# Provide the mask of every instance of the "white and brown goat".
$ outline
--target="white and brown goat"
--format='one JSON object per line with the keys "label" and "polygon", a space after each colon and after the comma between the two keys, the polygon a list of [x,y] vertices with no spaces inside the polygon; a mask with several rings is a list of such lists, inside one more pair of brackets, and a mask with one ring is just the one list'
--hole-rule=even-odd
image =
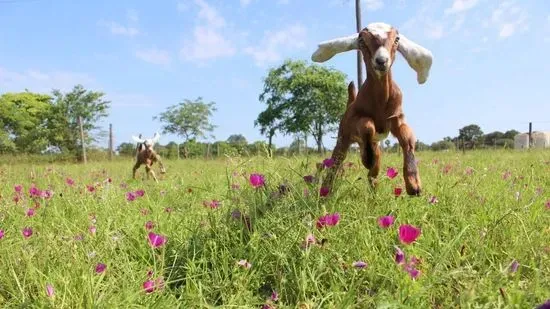
{"label": "white and brown goat", "polygon": [[415,158],[415,137],[413,131],[405,121],[402,105],[402,93],[399,87],[393,79],[391,70],[397,51],[405,58],[408,64],[417,73],[417,82],[422,85],[427,81],[432,63],[432,52],[407,38],[392,26],[385,23],[372,23],[356,34],[321,42],[311,58],[315,62],[325,62],[337,54],[353,50],[360,50],[367,70],[367,77],[363,85],[359,85],[359,90],[357,94],[353,82],[348,85],[348,106],[340,122],[336,146],[331,154],[335,164],[329,169],[322,185],[331,191],[335,176],[346,157],[351,144],[356,142],[360,145],[361,161],[365,168],[369,170],[368,174],[371,185],[375,186],[381,163],[381,151],[379,142],[387,137],[390,132],[397,139],[403,151],[403,175],[407,193],[411,195],[419,195],[421,191],[421,182]]}
{"label": "white and brown goat", "polygon": [[132,175],[134,180],[136,176],[136,170],[144,163],[148,180],[151,175],[155,181],[158,182],[158,180],[153,170],[152,169],[152,165],[156,162],[158,162],[160,169],[162,174],[166,173],[165,168],[159,155],[154,151],[153,146],[160,140],[160,135],[157,131],[151,139],[142,139],[140,133],[139,137],[133,136],[132,137],[133,140],[138,143],[136,149],[136,161],[134,165]]}

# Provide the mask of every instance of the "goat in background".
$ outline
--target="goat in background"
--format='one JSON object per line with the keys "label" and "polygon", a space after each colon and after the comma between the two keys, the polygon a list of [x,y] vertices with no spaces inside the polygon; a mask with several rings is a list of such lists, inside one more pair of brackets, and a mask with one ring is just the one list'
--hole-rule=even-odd
{"label": "goat in background", "polygon": [[340,168],[347,155],[350,145],[355,142],[359,144],[362,165],[368,170],[369,181],[372,186],[376,188],[376,179],[380,171],[381,157],[381,150],[379,142],[386,138],[390,132],[393,136],[397,138],[403,151],[403,175],[407,193],[411,195],[421,195],[421,182],[414,153],[416,139],[412,130],[405,121],[402,105],[402,93],[399,87],[392,78],[391,68],[397,51],[406,59],[408,64],[417,74],[417,81],[420,85],[425,83],[429,75],[433,57],[430,51],[407,38],[395,28],[385,23],[371,23],[357,34],[326,41],[319,43],[318,48],[310,58],[315,62],[325,62],[337,54],[353,50],[361,50],[367,71],[367,77],[365,82],[360,86],[357,95],[353,81],[348,85],[348,106],[340,122],[337,141],[332,154],[335,164],[328,171],[322,185],[332,191],[335,174]]}
{"label": "goat in background", "polygon": [[162,174],[166,173],[164,166],[160,157],[153,149],[154,144],[156,144],[160,138],[160,136],[157,131],[152,139],[142,139],[142,135],[140,133],[139,137],[133,136],[132,137],[133,140],[138,143],[136,149],[136,162],[133,168],[132,176],[135,180],[136,172],[143,163],[144,163],[148,180],[151,175],[155,181],[158,182],[158,180],[153,170],[152,169],[152,165],[156,162],[158,162]]}

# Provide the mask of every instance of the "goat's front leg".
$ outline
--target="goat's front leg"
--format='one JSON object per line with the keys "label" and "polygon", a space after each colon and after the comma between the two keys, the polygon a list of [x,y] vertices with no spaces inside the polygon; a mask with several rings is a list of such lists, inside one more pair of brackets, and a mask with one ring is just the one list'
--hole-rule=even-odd
{"label": "goat's front leg", "polygon": [[403,152],[403,173],[407,194],[412,195],[420,195],[421,191],[421,182],[414,152],[415,152],[415,145],[416,139],[412,130],[405,122],[402,115],[399,117],[391,119],[391,132],[398,140]]}
{"label": "goat's front leg", "polygon": [[337,142],[332,152],[331,158],[334,160],[334,165],[329,168],[323,181],[322,186],[326,188],[331,192],[337,172],[339,171],[347,155],[349,148],[351,144],[350,139],[348,134],[344,132],[343,128],[341,128],[338,135]]}
{"label": "goat's front leg", "polygon": [[376,187],[376,180],[380,171],[381,151],[378,142],[375,141],[375,134],[376,132],[374,123],[372,119],[368,117],[362,117],[357,123],[357,131],[360,137],[360,151],[362,164],[369,170],[368,174],[369,182],[372,187]]}
{"label": "goat's front leg", "polygon": [[141,163],[139,161],[138,159],[135,164],[132,171],[132,176],[134,180],[136,177],[136,172],[139,168],[141,165]]}
{"label": "goat's front leg", "polygon": [[158,184],[158,179],[157,179],[155,174],[153,170],[150,162],[148,162],[148,164],[146,166],[147,177],[149,180],[149,175],[152,176],[156,183],[157,182]]}

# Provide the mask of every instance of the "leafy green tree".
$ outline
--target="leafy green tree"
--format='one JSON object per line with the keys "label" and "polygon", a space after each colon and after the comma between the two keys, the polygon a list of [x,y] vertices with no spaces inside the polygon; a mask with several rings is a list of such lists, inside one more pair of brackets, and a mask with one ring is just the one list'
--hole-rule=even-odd
{"label": "leafy green tree", "polygon": [[346,106],[347,85],[345,81],[347,76],[342,72],[315,64],[309,65],[304,61],[298,61],[286,60],[281,66],[271,69],[264,81],[264,89],[259,98],[263,102],[267,104],[267,108],[258,117],[255,124],[260,126],[261,134],[267,134],[270,141],[276,130],[285,134],[295,134],[300,133],[313,136],[319,152],[323,150],[322,138],[328,133],[335,131]]}
{"label": "leafy green tree", "polygon": [[459,129],[459,134],[458,138],[463,140],[469,149],[470,148],[471,148],[478,144],[482,143],[483,141],[483,132],[479,126],[475,124],[471,124]]}
{"label": "leafy green tree", "polygon": [[516,135],[521,133],[518,131],[513,129],[505,132],[503,137],[501,138],[505,139],[509,139],[513,140]]}
{"label": "leafy green tree", "polygon": [[45,150],[49,144],[47,124],[51,114],[51,96],[27,91],[18,93],[6,93],[0,96],[0,128],[2,129],[0,135],[0,152],[10,152],[39,153]]}
{"label": "leafy green tree", "polygon": [[97,124],[104,118],[108,116],[108,112],[111,102],[104,99],[105,93],[95,91],[87,90],[81,85],[75,85],[71,91],[67,93],[63,93],[57,89],[53,90],[53,97],[51,118],[48,119],[48,127],[50,134],[49,138],[51,145],[57,147],[62,151],[77,155],[77,157],[81,158],[81,147],[79,123],[79,117],[81,117],[83,129],[85,133],[84,145],[89,145],[93,142],[96,142],[98,137],[105,134]]}
{"label": "leafy green tree", "polygon": [[[170,106],[163,112],[157,116],[152,117],[155,121],[157,119],[164,123],[162,128],[164,133],[173,133],[184,138],[185,142],[202,138],[206,138],[209,133],[213,132],[215,125],[211,124],[210,119],[214,111],[217,110],[214,102],[205,103],[201,97],[199,97],[194,101],[186,99],[175,105]],[[214,137],[210,133],[210,137]]]}
{"label": "leafy green tree", "polygon": [[129,156],[134,156],[136,153],[136,144],[132,143],[124,142],[119,145],[116,150],[118,151],[120,155]]}
{"label": "leafy green tree", "polygon": [[241,145],[245,145],[248,143],[245,137],[241,134],[234,134],[230,136],[229,136],[227,140],[227,143],[232,144]]}

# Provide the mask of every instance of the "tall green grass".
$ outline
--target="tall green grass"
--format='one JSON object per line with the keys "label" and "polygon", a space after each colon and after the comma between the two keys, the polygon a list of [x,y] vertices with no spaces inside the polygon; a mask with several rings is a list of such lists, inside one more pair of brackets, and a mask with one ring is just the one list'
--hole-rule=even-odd
{"label": "tall green grass", "polygon": [[[22,163],[3,165],[0,170],[0,228],[5,233],[0,242],[0,308],[259,308],[268,303],[278,308],[533,308],[550,298],[550,210],[545,205],[550,198],[550,153],[546,151],[477,151],[464,153],[417,153],[423,188],[422,197],[394,196],[394,188],[402,186],[402,158],[397,154],[384,154],[379,186],[374,193],[366,183],[366,171],[355,154],[346,160],[353,163],[337,181],[336,190],[326,198],[318,197],[319,183],[305,183],[303,176],[315,173],[315,164],[322,161],[323,157],[267,158],[230,158],[210,161],[196,160],[166,161],[167,171],[158,184],[144,179],[144,169],[139,170],[139,180],[131,180],[132,160],[87,164]],[[406,261],[418,257],[420,274],[415,280],[395,260],[396,246],[405,252]],[[403,223],[421,228],[421,236],[410,245],[399,242],[398,229]],[[337,212],[341,215],[337,225],[318,229],[315,223],[320,216]],[[32,182],[41,190],[52,189],[53,197],[31,199],[28,194]],[[147,240],[150,231],[166,237],[166,245],[153,249]],[[250,173],[264,174],[266,185],[255,189],[249,183]],[[395,223],[388,228],[379,227],[376,219],[387,214],[395,217]],[[147,280],[160,281],[165,282],[152,293],[145,293],[143,285]],[[126,193],[144,189],[144,195],[128,202]],[[388,167],[396,167],[400,174],[392,180],[384,174]],[[236,210],[251,218],[252,232],[248,229],[242,217],[234,216]],[[13,200],[17,183],[23,185],[23,195],[17,203]],[[311,232],[318,242],[304,249],[302,244]],[[24,227],[32,227],[33,235],[25,239],[22,233]],[[364,261],[368,266],[362,269],[353,267],[354,261]],[[105,271],[99,274],[94,270],[100,262],[106,265]],[[221,201],[219,208],[209,208],[208,201]],[[278,191],[282,183],[290,190],[285,195]],[[47,296],[46,285],[53,287],[54,296]],[[280,295],[277,301],[269,300],[274,290]],[[242,260],[250,262],[250,269],[237,264]],[[520,264],[516,271],[509,269],[514,260]],[[34,207],[36,212],[29,218],[28,209]],[[145,226],[148,221],[155,226],[149,231]],[[66,183],[67,177],[74,180],[73,186]],[[90,225],[96,228],[95,234],[90,233]],[[433,195],[438,203],[429,203]]]}

